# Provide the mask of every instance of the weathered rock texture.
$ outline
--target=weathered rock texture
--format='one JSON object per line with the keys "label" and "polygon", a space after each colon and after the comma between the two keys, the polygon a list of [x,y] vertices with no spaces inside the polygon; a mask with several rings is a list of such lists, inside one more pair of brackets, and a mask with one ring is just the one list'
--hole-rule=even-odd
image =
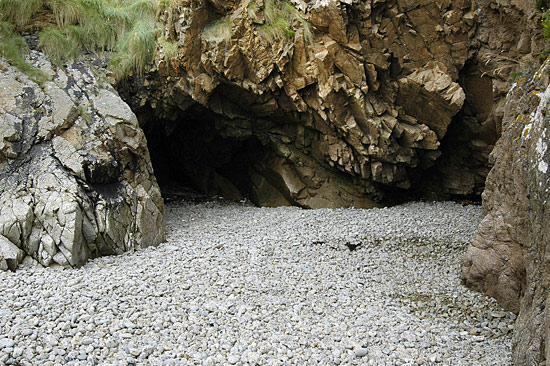
{"label": "weathered rock texture", "polygon": [[82,265],[90,257],[112,254],[156,244],[164,239],[164,211],[162,198],[154,177],[143,132],[138,126],[136,117],[110,86],[102,84],[83,63],[75,63],[64,69],[53,67],[40,53],[32,52],[32,63],[53,77],[41,87],[0,59],[0,269],[14,269],[26,254],[46,266],[55,263],[74,266]]}
{"label": "weathered rock texture", "polygon": [[488,157],[500,133],[506,93],[509,89],[511,79],[510,74],[529,63],[539,63],[539,55],[544,44],[540,24],[540,11],[535,10],[535,0],[520,1],[508,0],[476,0],[477,28],[471,43],[472,55],[460,73],[459,82],[466,92],[466,100],[463,108],[455,118],[442,142],[442,156],[436,163],[436,167],[425,177],[423,185],[429,187],[428,190],[445,196],[445,193],[466,196],[470,195],[479,196],[483,190],[485,179],[490,168],[487,163]]}
{"label": "weathered rock texture", "polygon": [[[471,56],[471,41],[474,37],[477,15],[470,0],[378,1],[292,1],[301,14],[299,21],[291,22],[294,34],[277,38],[266,36],[265,28],[269,23],[263,11],[268,1],[248,0],[225,2],[200,0],[184,1],[166,10],[161,16],[165,24],[165,38],[176,40],[179,48],[176,57],[166,58],[161,49],[155,71],[149,74],[140,92],[126,96],[138,113],[146,131],[157,131],[165,142],[181,128],[190,129],[189,120],[211,124],[221,139],[242,143],[253,138],[265,147],[265,154],[252,163],[248,172],[248,193],[260,204],[271,202],[295,204],[307,207],[332,206],[369,206],[386,197],[387,193],[406,190],[418,181],[425,170],[433,166],[440,153],[440,145],[454,117],[463,107],[466,95],[458,83],[460,71]],[[231,196],[242,192],[237,183],[220,174],[220,168],[211,167],[209,185],[195,174],[186,176],[204,191]],[[217,30],[213,23],[222,19],[231,30]],[[308,27],[303,24],[302,17],[311,23],[312,38]],[[203,118],[196,112],[202,109],[211,112]],[[185,149],[176,142],[175,151]],[[465,190],[474,190],[471,183]],[[182,165],[178,170],[190,169]]]}
{"label": "weathered rock texture", "polygon": [[514,365],[547,365],[550,338],[548,328],[549,311],[550,259],[550,117],[548,113],[550,106],[550,65],[547,61],[539,71],[519,78],[508,95],[504,110],[503,133],[492,154],[495,164],[487,178],[486,189],[483,194],[483,203],[487,213],[465,258],[462,277],[465,283],[496,298],[508,309],[519,313],[514,340]]}

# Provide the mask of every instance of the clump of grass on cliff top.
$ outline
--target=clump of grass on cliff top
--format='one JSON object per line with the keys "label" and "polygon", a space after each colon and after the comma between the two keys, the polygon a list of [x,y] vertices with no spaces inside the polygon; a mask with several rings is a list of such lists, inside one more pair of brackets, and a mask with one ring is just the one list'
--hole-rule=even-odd
{"label": "clump of grass on cliff top", "polygon": [[[258,27],[260,34],[270,41],[289,39],[294,39],[297,26],[302,28],[306,43],[312,43],[313,38],[313,34],[310,23],[306,21],[292,3],[287,0],[265,0],[264,5],[263,12],[266,23]],[[250,5],[249,9],[255,11],[254,5]],[[257,4],[255,2],[250,4]]]}
{"label": "clump of grass on cliff top", "polygon": [[0,20],[0,56],[7,60],[12,65],[20,70],[37,83],[41,85],[48,80],[48,76],[38,69],[35,68],[25,61],[24,57],[29,51],[27,43],[16,31],[14,25]]}
{"label": "clump of grass on cliff top", "polygon": [[232,37],[231,21],[230,17],[226,17],[213,23],[204,28],[202,32],[202,36],[205,40],[212,41],[220,41],[224,40],[227,41]]}
{"label": "clump of grass on cliff top", "polygon": [[147,65],[153,58],[157,42],[154,29],[147,21],[138,21],[132,28],[130,32],[122,40],[113,59],[110,64],[111,67],[114,72],[118,80],[129,74],[134,70],[142,74]]}
{"label": "clump of grass on cliff top", "polygon": [[156,21],[157,5],[155,0],[0,0],[0,16],[2,20],[21,27],[32,22],[33,17],[39,13],[52,13],[53,24],[47,27],[41,32],[39,45],[50,57],[53,62],[60,63],[74,59],[77,55],[86,52],[95,52],[106,51],[115,53],[110,66],[119,80],[133,72],[142,73],[148,63],[152,60],[156,44]]}
{"label": "clump of grass on cliff top", "polygon": [[28,24],[33,15],[37,13],[43,6],[44,0],[0,0],[0,20],[2,20],[13,24],[19,27]]}

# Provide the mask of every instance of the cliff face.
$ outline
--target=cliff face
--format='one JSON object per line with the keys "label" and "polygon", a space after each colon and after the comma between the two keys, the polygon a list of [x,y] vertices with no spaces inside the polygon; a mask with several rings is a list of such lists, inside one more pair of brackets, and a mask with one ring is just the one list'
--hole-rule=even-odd
{"label": "cliff face", "polygon": [[[541,52],[540,22],[533,1],[462,1],[427,0],[419,2],[401,1],[300,1],[248,0],[227,2],[195,0],[176,2],[160,15],[165,27],[165,39],[174,41],[178,51],[173,55],[166,43],[161,47],[154,70],[126,96],[139,115],[150,140],[165,141],[152,153],[159,166],[169,155],[184,179],[204,192],[237,198],[246,194],[259,204],[295,204],[307,207],[354,205],[364,207],[399,196],[438,198],[480,196],[489,168],[488,157],[499,135],[505,94],[511,71]],[[203,151],[213,133],[222,151]],[[228,174],[239,165],[238,179]],[[183,145],[178,142],[192,135],[192,139]],[[166,141],[174,141],[174,147],[166,146]],[[258,151],[250,154],[251,146],[256,146]]]}
{"label": "cliff face", "polygon": [[27,254],[43,265],[81,266],[91,257],[114,254],[159,243],[164,240],[164,206],[150,163],[145,137],[138,125],[136,117],[111,86],[102,84],[84,63],[74,63],[62,69],[54,66],[40,53],[33,51],[30,57],[31,62],[53,79],[40,86],[23,74],[0,59],[0,196],[0,270],[15,269]]}
{"label": "cliff face", "polygon": [[[492,118],[496,121],[502,120],[502,136],[493,150],[490,159],[494,166],[486,179],[486,188],[482,197],[486,215],[464,259],[462,277],[466,285],[494,297],[507,309],[519,313],[513,346],[514,350],[514,365],[546,365],[549,339],[547,326],[548,276],[547,250],[549,221],[548,214],[548,176],[545,167],[548,163],[548,153],[546,147],[548,143],[548,102],[549,68],[546,62],[540,70],[529,61],[531,55],[539,55],[544,44],[540,32],[540,15],[535,9],[534,2],[506,1],[508,2],[481,2],[480,23],[477,38],[479,42],[479,59],[487,61],[482,65],[493,77],[495,99]],[[503,76],[515,67],[522,72],[510,90]],[[507,98],[502,98],[504,91],[508,91]],[[497,54],[499,46],[505,51]]]}
{"label": "cliff face", "polygon": [[476,30],[470,42],[471,55],[465,66],[459,73],[459,83],[466,92],[466,100],[464,106],[455,118],[442,142],[442,155],[436,162],[436,168],[431,170],[423,181],[428,190],[444,197],[446,193],[465,196],[471,195],[479,196],[483,190],[485,179],[489,171],[488,156],[501,132],[501,122],[504,112],[505,98],[510,86],[511,74],[529,64],[539,64],[538,58],[544,46],[540,23],[540,12],[535,9],[535,1],[512,1],[476,0],[474,4],[477,17]]}
{"label": "cliff face", "polygon": [[[467,95],[458,83],[460,71],[471,56],[477,18],[474,6],[470,1],[314,1],[306,2],[243,1],[223,2],[205,1],[180,1],[162,14],[166,38],[177,41],[178,53],[170,58],[161,48],[155,72],[147,75],[144,88],[127,96],[152,139],[166,140],[177,135],[175,146],[163,146],[167,154],[177,158],[171,161],[187,161],[177,168],[195,185],[210,193],[234,196],[247,193],[259,204],[296,204],[307,207],[334,206],[370,206],[396,192],[403,192],[421,183],[425,171],[433,166],[441,153],[441,144],[454,117],[463,107]],[[209,159],[189,158],[205,144],[179,143],[182,135],[212,136],[202,128],[214,130],[224,152],[212,152]],[[247,182],[232,179],[217,162],[239,154],[248,156],[240,159]],[[445,188],[444,193],[470,194],[477,183],[473,179],[454,190]],[[487,155],[493,141],[472,143]],[[252,143],[260,147],[258,154],[244,154]]]}
{"label": "cliff face", "polygon": [[512,87],[505,104],[502,136],[492,154],[495,164],[488,177],[483,202],[487,213],[465,258],[462,277],[467,284],[496,298],[507,308],[519,313],[516,329],[514,347],[514,365],[540,365],[547,359],[548,340],[547,321],[549,314],[547,309],[549,269],[548,262],[548,250],[550,230],[549,202],[550,180],[548,145],[549,141],[550,121],[547,115],[550,98],[550,65],[547,60],[540,70],[523,75]]}

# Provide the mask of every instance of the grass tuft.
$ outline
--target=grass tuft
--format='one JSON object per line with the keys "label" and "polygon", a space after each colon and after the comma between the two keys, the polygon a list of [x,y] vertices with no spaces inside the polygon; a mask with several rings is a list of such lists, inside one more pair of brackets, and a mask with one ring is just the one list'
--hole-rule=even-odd
{"label": "grass tuft", "polygon": [[29,53],[29,48],[26,42],[16,31],[14,25],[4,21],[0,21],[0,56],[7,60],[9,64],[17,68],[35,82],[40,85],[49,80],[49,78],[45,73],[26,62],[25,58],[23,57]]}
{"label": "grass tuft", "polygon": [[546,10],[542,15],[542,21],[543,31],[545,39],[550,39],[550,10]]}
{"label": "grass tuft", "polygon": [[160,39],[159,42],[160,48],[161,48],[164,55],[165,59],[170,59],[176,56],[178,52],[178,43],[175,41],[169,41],[164,39]]}
{"label": "grass tuft", "polygon": [[53,63],[59,65],[65,61],[74,58],[83,50],[80,41],[84,36],[81,28],[69,25],[59,28],[48,27],[41,32],[39,46],[49,57]]}
{"label": "grass tuft", "polygon": [[[59,64],[73,59],[83,52],[99,52],[104,51],[113,52],[113,61],[111,65],[116,68],[115,73],[120,79],[133,72],[142,73],[148,63],[152,61],[156,44],[156,28],[157,0],[0,0],[0,20],[11,23],[19,27],[28,24],[36,13],[43,11],[52,13],[55,20],[55,25],[45,28],[40,34],[39,46],[51,59],[54,63]],[[126,70],[125,74],[120,73],[122,69]]]}
{"label": "grass tuft", "polygon": [[43,8],[44,4],[44,0],[0,0],[0,20],[14,24],[19,27],[27,25],[33,15]]}
{"label": "grass tuft", "polygon": [[77,24],[83,21],[83,20],[86,15],[86,10],[81,1],[67,0],[48,0],[47,5],[53,13],[56,23],[60,26],[71,24]]}
{"label": "grass tuft", "polygon": [[218,42],[223,41],[227,41],[232,37],[231,19],[228,17],[217,21],[211,24],[204,28],[202,32],[202,36],[205,40],[210,41],[214,41]]}
{"label": "grass tuft", "polygon": [[157,42],[154,25],[144,21],[138,21],[126,35],[116,50],[115,56],[111,61],[109,66],[114,73],[117,79],[121,79],[128,75],[133,71],[141,75],[144,72],[147,65],[153,57]]}
{"label": "grass tuft", "polygon": [[[264,0],[264,12],[265,24],[258,27],[259,33],[271,42],[279,40],[293,40],[296,33],[296,29],[302,28],[306,43],[310,44],[313,40],[313,34],[311,24],[303,18],[299,11],[295,8],[293,4],[287,0]],[[249,6],[249,11],[253,11],[256,15],[256,6]]]}

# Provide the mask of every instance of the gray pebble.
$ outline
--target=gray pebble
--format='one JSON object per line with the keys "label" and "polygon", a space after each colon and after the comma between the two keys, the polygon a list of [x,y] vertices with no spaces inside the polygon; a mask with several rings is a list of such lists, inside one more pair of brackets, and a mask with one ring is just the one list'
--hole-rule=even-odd
{"label": "gray pebble", "polygon": [[13,347],[15,343],[14,342],[12,339],[4,338],[0,338],[0,349],[2,349],[8,347]]}

